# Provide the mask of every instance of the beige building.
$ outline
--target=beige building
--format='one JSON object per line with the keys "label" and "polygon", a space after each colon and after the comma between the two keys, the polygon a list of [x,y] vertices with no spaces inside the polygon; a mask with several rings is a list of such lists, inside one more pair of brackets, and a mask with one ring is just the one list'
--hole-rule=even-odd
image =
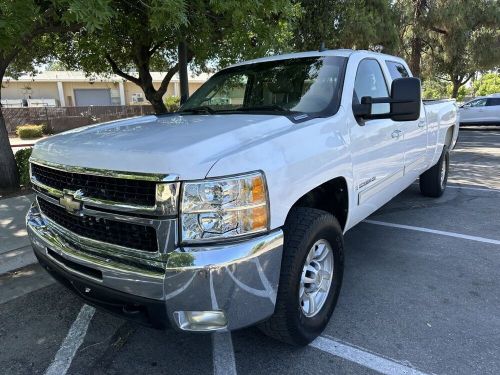
{"label": "beige building", "polygon": [[[113,105],[128,105],[149,104],[140,87],[115,75],[108,77],[97,76],[88,78],[82,71],[46,71],[36,75],[24,75],[15,80],[11,78],[5,78],[2,82],[2,105],[6,107],[18,107],[23,106],[38,107],[42,106],[59,107],[87,106],[92,105],[98,106]],[[190,95],[195,91],[208,79],[209,75],[205,74],[194,76],[189,74],[189,89]],[[176,74],[170,82],[164,98],[171,96],[180,96],[179,78]],[[162,79],[166,73],[160,72],[151,72],[155,87],[159,87]]]}

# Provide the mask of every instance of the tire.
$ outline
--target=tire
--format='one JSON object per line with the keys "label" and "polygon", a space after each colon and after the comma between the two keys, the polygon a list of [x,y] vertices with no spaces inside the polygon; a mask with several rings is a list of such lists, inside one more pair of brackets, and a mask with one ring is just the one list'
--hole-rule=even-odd
{"label": "tire", "polygon": [[439,160],[436,164],[421,175],[420,174],[419,184],[421,193],[425,196],[432,197],[436,198],[442,196],[446,188],[449,170],[449,151],[447,146],[444,146],[442,153]]}
{"label": "tire", "polygon": [[[260,324],[259,327],[266,335],[283,342],[299,346],[307,345],[322,333],[330,318],[336,305],[341,288],[344,263],[342,230],[336,218],[332,215],[324,211],[308,208],[292,208],[284,226],[284,246],[280,278],[277,297],[275,311],[270,319]],[[318,265],[315,261],[319,262],[320,256],[309,262],[311,254],[317,254],[322,255],[329,245],[332,256],[326,255],[323,268],[315,283],[300,284],[305,276],[312,278],[310,271],[304,271],[305,263]],[[313,305],[309,301],[310,294],[305,291],[313,291],[318,285],[324,286],[317,288],[319,299],[323,299],[323,303],[316,303],[318,311],[310,316],[306,315],[314,311]],[[324,276],[328,265],[327,259],[333,267],[331,278]],[[331,282],[328,291],[324,291],[329,279]],[[298,297],[301,290],[305,303]]]}

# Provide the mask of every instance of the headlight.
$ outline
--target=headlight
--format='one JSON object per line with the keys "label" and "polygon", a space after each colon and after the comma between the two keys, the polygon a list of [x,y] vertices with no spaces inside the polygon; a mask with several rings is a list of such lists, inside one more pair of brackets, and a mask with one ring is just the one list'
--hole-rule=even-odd
{"label": "headlight", "polygon": [[190,182],[184,183],[183,188],[181,207],[181,219],[182,241],[190,241],[211,240],[234,237],[264,231],[268,229],[269,214],[267,200],[267,191],[262,173],[253,173],[229,178],[213,179],[197,182]]}

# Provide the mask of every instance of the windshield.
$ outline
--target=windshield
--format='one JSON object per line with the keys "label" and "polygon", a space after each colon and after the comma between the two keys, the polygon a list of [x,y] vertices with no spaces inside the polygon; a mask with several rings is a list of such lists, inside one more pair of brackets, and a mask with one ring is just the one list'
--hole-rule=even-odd
{"label": "windshield", "polygon": [[340,99],[340,89],[346,57],[309,57],[265,62],[239,66],[223,70],[215,75],[191,96],[181,108],[180,112],[228,113],[241,112],[270,112],[320,114],[330,109],[336,113]]}

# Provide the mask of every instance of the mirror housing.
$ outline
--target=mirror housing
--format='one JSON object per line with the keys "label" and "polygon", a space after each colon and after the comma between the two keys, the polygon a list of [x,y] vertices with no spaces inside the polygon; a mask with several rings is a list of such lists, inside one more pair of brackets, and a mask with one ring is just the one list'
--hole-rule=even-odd
{"label": "mirror housing", "polygon": [[[353,105],[353,112],[355,117],[359,117],[365,119],[380,119],[389,118],[395,121],[414,121],[420,118],[421,100],[421,88],[420,79],[412,77],[407,78],[400,78],[393,80],[391,87],[391,96],[386,98],[374,98],[366,96],[361,98],[361,103]],[[372,114],[372,104],[390,103],[390,112],[381,114]]]}

